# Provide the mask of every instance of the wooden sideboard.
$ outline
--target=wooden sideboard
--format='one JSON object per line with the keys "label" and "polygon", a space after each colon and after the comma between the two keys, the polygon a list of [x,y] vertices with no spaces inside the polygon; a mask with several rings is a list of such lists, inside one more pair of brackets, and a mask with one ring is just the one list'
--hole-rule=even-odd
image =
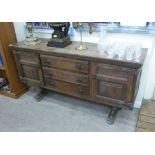
{"label": "wooden sideboard", "polygon": [[97,45],[93,43],[85,43],[89,50],[79,51],[75,50],[79,43],[78,42],[74,42],[70,45],[64,48],[47,47],[47,40],[43,39],[41,43],[34,46],[28,46],[24,45],[24,42],[15,43],[10,45],[10,48],[13,48],[16,62],[20,77],[21,81],[29,85],[33,85],[38,86],[45,89],[49,89],[57,92],[65,94],[83,99],[89,100],[110,106],[112,109],[109,114],[108,119],[108,123],[113,123],[115,117],[118,110],[125,107],[132,109],[136,95],[138,90],[140,79],[142,66],[148,49],[141,49],[142,54],[138,61],[130,61],[114,59],[110,59],[106,56],[97,51]]}

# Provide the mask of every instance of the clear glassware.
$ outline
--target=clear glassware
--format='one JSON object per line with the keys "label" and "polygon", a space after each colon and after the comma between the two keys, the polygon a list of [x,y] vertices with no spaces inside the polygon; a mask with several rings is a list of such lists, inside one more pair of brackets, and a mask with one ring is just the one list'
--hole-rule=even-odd
{"label": "clear glassware", "polygon": [[139,61],[140,55],[141,57],[141,44],[136,44],[135,47],[134,55],[134,59],[135,61]]}
{"label": "clear glassware", "polygon": [[115,55],[115,43],[110,43],[108,47],[107,53],[108,51],[109,58],[113,58]]}
{"label": "clear glassware", "polygon": [[130,44],[132,43],[128,44],[126,48],[125,53],[126,60],[140,61],[139,60],[140,55],[141,57],[141,44],[137,43],[138,44]]}
{"label": "clear glassware", "polygon": [[108,50],[108,43],[105,39],[104,41],[99,42],[97,48],[98,46],[98,51],[103,54]]}
{"label": "clear glassware", "polygon": [[125,49],[125,56],[126,60],[130,60],[129,61],[134,59],[135,47],[131,45],[128,45]]}

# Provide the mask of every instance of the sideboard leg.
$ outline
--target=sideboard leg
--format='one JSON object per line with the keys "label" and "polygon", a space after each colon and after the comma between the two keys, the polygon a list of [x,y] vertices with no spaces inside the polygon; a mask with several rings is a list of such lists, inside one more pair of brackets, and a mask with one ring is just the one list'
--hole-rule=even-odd
{"label": "sideboard leg", "polygon": [[41,91],[34,97],[37,102],[41,101],[45,96],[47,94],[47,90],[45,89],[41,89]]}
{"label": "sideboard leg", "polygon": [[118,111],[122,109],[118,107],[112,107],[110,112],[109,113],[107,120],[108,125],[109,124],[113,124],[114,122]]}

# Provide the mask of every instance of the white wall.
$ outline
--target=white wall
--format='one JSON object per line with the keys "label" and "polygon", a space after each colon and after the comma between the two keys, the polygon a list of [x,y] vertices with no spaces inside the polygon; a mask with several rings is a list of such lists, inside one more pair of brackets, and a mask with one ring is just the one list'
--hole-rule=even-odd
{"label": "white wall", "polygon": [[16,34],[17,40],[20,41],[24,40],[26,35],[26,33],[24,27],[24,22],[14,22],[14,26]]}
{"label": "white wall", "polygon": [[[135,104],[134,106],[139,108],[140,107],[143,96],[144,96],[145,99],[149,99],[152,97],[154,88],[155,86],[155,68],[154,70],[155,62],[155,37],[153,36],[138,34],[132,34],[114,33],[108,33],[107,38],[109,38],[115,40],[122,40],[140,42],[142,43],[142,47],[148,48],[148,51],[147,56],[144,63],[142,72],[140,84],[138,94],[136,98]],[[16,33],[17,37],[17,40],[20,41],[25,39],[25,36],[24,23],[14,23]],[[90,34],[86,32],[84,33],[83,34],[83,41],[88,42],[92,42],[96,43],[99,41],[100,33],[94,32],[94,33],[90,35]],[[51,34],[47,33],[36,33],[37,36],[43,38],[50,38],[51,36]],[[74,41],[79,41],[80,39],[79,33],[76,33],[75,31],[75,35],[70,38]]]}

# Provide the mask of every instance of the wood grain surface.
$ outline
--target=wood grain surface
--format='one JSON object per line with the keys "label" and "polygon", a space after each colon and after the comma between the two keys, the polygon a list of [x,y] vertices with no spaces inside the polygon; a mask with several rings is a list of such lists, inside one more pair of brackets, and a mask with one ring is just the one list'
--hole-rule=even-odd
{"label": "wood grain surface", "polygon": [[142,106],[140,112],[138,121],[136,131],[139,132],[155,132],[155,101],[147,100],[143,100]]}

